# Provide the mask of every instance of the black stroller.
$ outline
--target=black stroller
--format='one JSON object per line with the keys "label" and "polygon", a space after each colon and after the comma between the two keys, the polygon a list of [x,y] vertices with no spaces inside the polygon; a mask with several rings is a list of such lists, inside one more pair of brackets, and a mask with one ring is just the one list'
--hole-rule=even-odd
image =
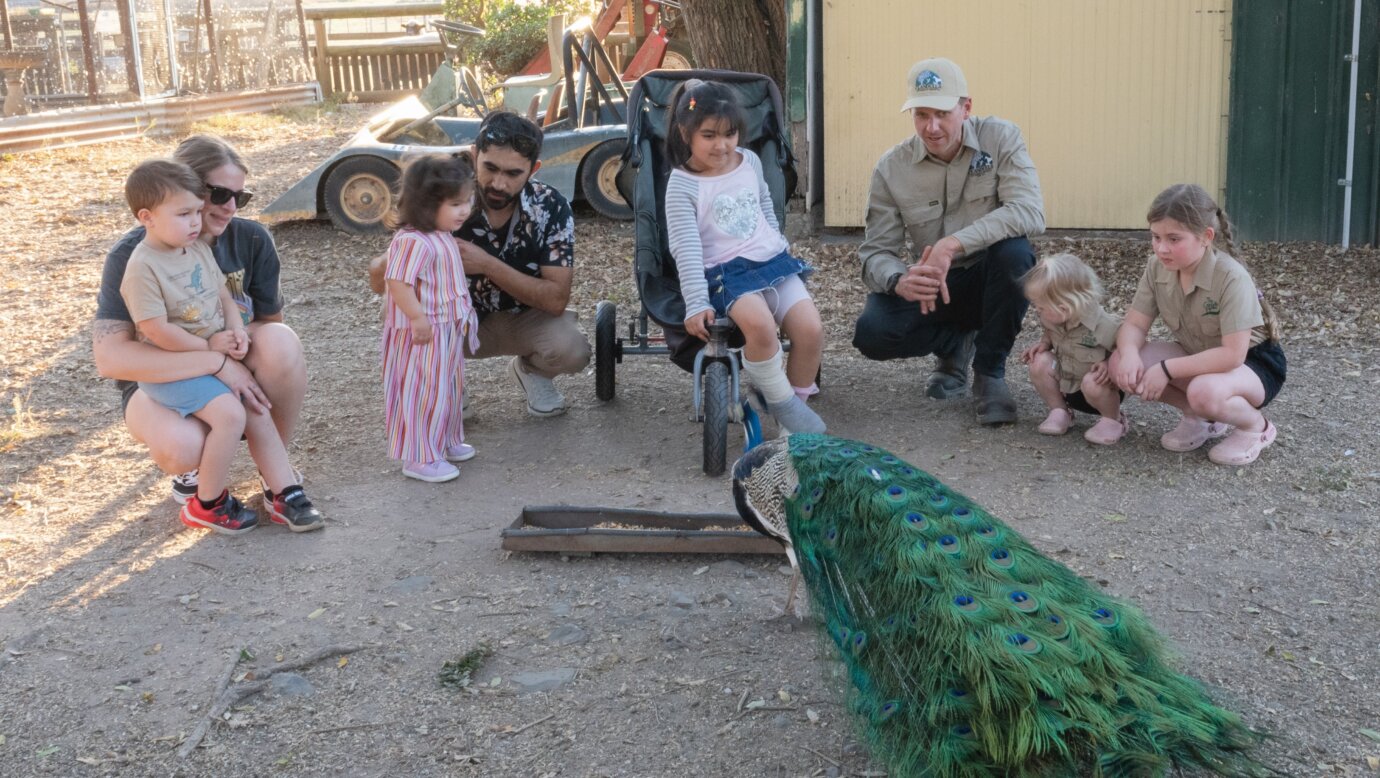
{"label": "black stroller", "polygon": [[[726,317],[711,324],[708,344],[688,334],[683,327],[685,309],[675,262],[669,250],[665,214],[661,211],[670,170],[663,153],[670,94],[679,83],[694,78],[722,82],[735,91],[745,113],[746,130],[738,142],[760,156],[779,225],[784,223],[785,204],[797,181],[794,162],[784,124],[783,103],[774,81],[763,75],[715,70],[656,70],[642,77],[632,89],[628,102],[628,139],[616,185],[634,212],[636,237],[633,267],[642,308],[636,318],[628,323],[627,339],[618,338],[616,305],[608,301],[599,302],[596,313],[595,344],[596,395],[604,402],[612,399],[615,392],[615,366],[628,354],[665,354],[694,377],[692,421],[704,422],[703,469],[709,476],[724,473],[729,421],[743,423],[749,448],[761,440],[761,430],[754,410],[741,398],[739,378],[741,335]],[[649,335],[649,320],[661,327],[662,337]]]}

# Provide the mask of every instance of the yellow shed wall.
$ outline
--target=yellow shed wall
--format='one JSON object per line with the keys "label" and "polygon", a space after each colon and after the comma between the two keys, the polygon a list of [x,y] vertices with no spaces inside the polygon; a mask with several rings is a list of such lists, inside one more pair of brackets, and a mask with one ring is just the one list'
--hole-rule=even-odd
{"label": "yellow shed wall", "polygon": [[900,112],[907,70],[916,59],[945,55],[963,67],[977,115],[995,115],[1020,125],[1040,176],[1050,228],[1143,228],[1146,207],[1161,188],[1179,181],[1196,182],[1220,196],[1225,180],[1231,0],[872,0],[862,3],[825,0],[822,25],[825,223],[830,226],[862,226],[871,169],[883,151],[914,133],[909,116]]}

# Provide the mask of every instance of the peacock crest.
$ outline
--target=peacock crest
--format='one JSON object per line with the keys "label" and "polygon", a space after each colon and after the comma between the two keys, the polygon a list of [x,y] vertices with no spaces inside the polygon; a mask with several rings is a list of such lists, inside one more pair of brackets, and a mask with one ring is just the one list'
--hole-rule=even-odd
{"label": "peacock crest", "polygon": [[754,448],[734,468],[734,488],[743,517],[760,528],[785,526],[784,537],[768,530],[791,550],[823,628],[847,670],[852,688],[851,708],[876,757],[887,764],[890,776],[1161,776],[1177,764],[1195,764],[1225,775],[1259,775],[1264,771],[1245,752],[1259,739],[1233,714],[1212,704],[1199,684],[1174,670],[1158,635],[1137,610],[1091,586],[1066,567],[1042,555],[1021,536],[966,497],[890,453],[868,444],[820,435],[795,435]]}

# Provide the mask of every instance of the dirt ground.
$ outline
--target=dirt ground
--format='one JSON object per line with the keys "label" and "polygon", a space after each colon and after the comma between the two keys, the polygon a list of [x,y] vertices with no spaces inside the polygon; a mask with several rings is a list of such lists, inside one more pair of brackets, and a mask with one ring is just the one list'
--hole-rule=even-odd
{"label": "dirt ground", "polygon": [[[349,237],[320,222],[277,228],[288,320],[304,339],[312,387],[292,454],[331,522],[325,531],[298,537],[272,525],[233,540],[181,528],[163,476],[122,429],[115,390],[92,369],[88,330],[104,251],[132,222],[122,203],[122,178],[138,159],[171,152],[173,141],[146,140],[0,159],[3,252],[0,369],[0,774],[25,775],[760,776],[882,775],[851,737],[827,652],[808,621],[779,619],[789,578],[782,557],[506,554],[498,536],[525,505],[565,504],[731,513],[728,481],[700,473],[700,429],[687,420],[690,381],[662,358],[629,358],[619,367],[617,399],[597,402],[592,373],[560,380],[571,412],[553,420],[529,418],[502,361],[471,363],[476,417],[467,428],[479,454],[450,485],[406,481],[384,456],[377,360],[377,300],[363,284],[364,264],[388,239]],[[1380,252],[1304,245],[1249,244],[1242,254],[1283,314],[1291,373],[1270,414],[1282,435],[1256,466],[1231,470],[1159,448],[1156,438],[1174,422],[1165,409],[1129,402],[1135,430],[1119,447],[1093,450],[1078,434],[1052,439],[1035,433],[1043,408],[1018,365],[1010,371],[1022,422],[995,431],[976,425],[969,401],[933,402],[921,393],[929,361],[877,364],[858,358],[848,339],[863,296],[856,270],[856,234],[798,241],[795,248],[821,269],[814,288],[830,334],[817,408],[834,432],[887,447],[979,501],[1072,569],[1140,605],[1178,648],[1185,668],[1270,738],[1260,753],[1286,776],[1373,774],[1380,754],[1380,667],[1376,529],[1380,487],[1376,342],[1380,327]],[[248,156],[255,212],[346,140],[365,114],[349,107],[323,115],[300,112],[214,124]],[[615,299],[625,322],[636,301],[629,271],[631,228],[580,209],[576,307],[590,324],[597,299]],[[1149,246],[1138,237],[1043,239],[1041,248],[1077,251],[1104,275],[1115,311],[1124,309]],[[185,761],[174,752],[204,717],[230,664],[236,685],[329,646],[362,647],[273,678],[269,690],[238,702]],[[485,641],[496,650],[464,691],[440,685],[440,668]],[[244,455],[235,467],[238,494],[253,494],[252,466]]]}

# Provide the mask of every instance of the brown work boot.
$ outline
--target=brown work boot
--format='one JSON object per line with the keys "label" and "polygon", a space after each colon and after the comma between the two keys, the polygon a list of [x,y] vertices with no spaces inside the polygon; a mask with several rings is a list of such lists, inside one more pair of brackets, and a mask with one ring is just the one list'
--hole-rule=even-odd
{"label": "brown work boot", "polygon": [[962,396],[967,387],[969,366],[973,359],[975,351],[975,332],[967,332],[962,335],[958,348],[955,352],[948,354],[936,354],[937,363],[927,382],[926,395],[934,399],[950,399]]}
{"label": "brown work boot", "polygon": [[1015,423],[1017,416],[1017,407],[1004,378],[989,376],[979,374],[974,377],[974,393],[977,400],[977,419],[981,425],[992,426]]}

